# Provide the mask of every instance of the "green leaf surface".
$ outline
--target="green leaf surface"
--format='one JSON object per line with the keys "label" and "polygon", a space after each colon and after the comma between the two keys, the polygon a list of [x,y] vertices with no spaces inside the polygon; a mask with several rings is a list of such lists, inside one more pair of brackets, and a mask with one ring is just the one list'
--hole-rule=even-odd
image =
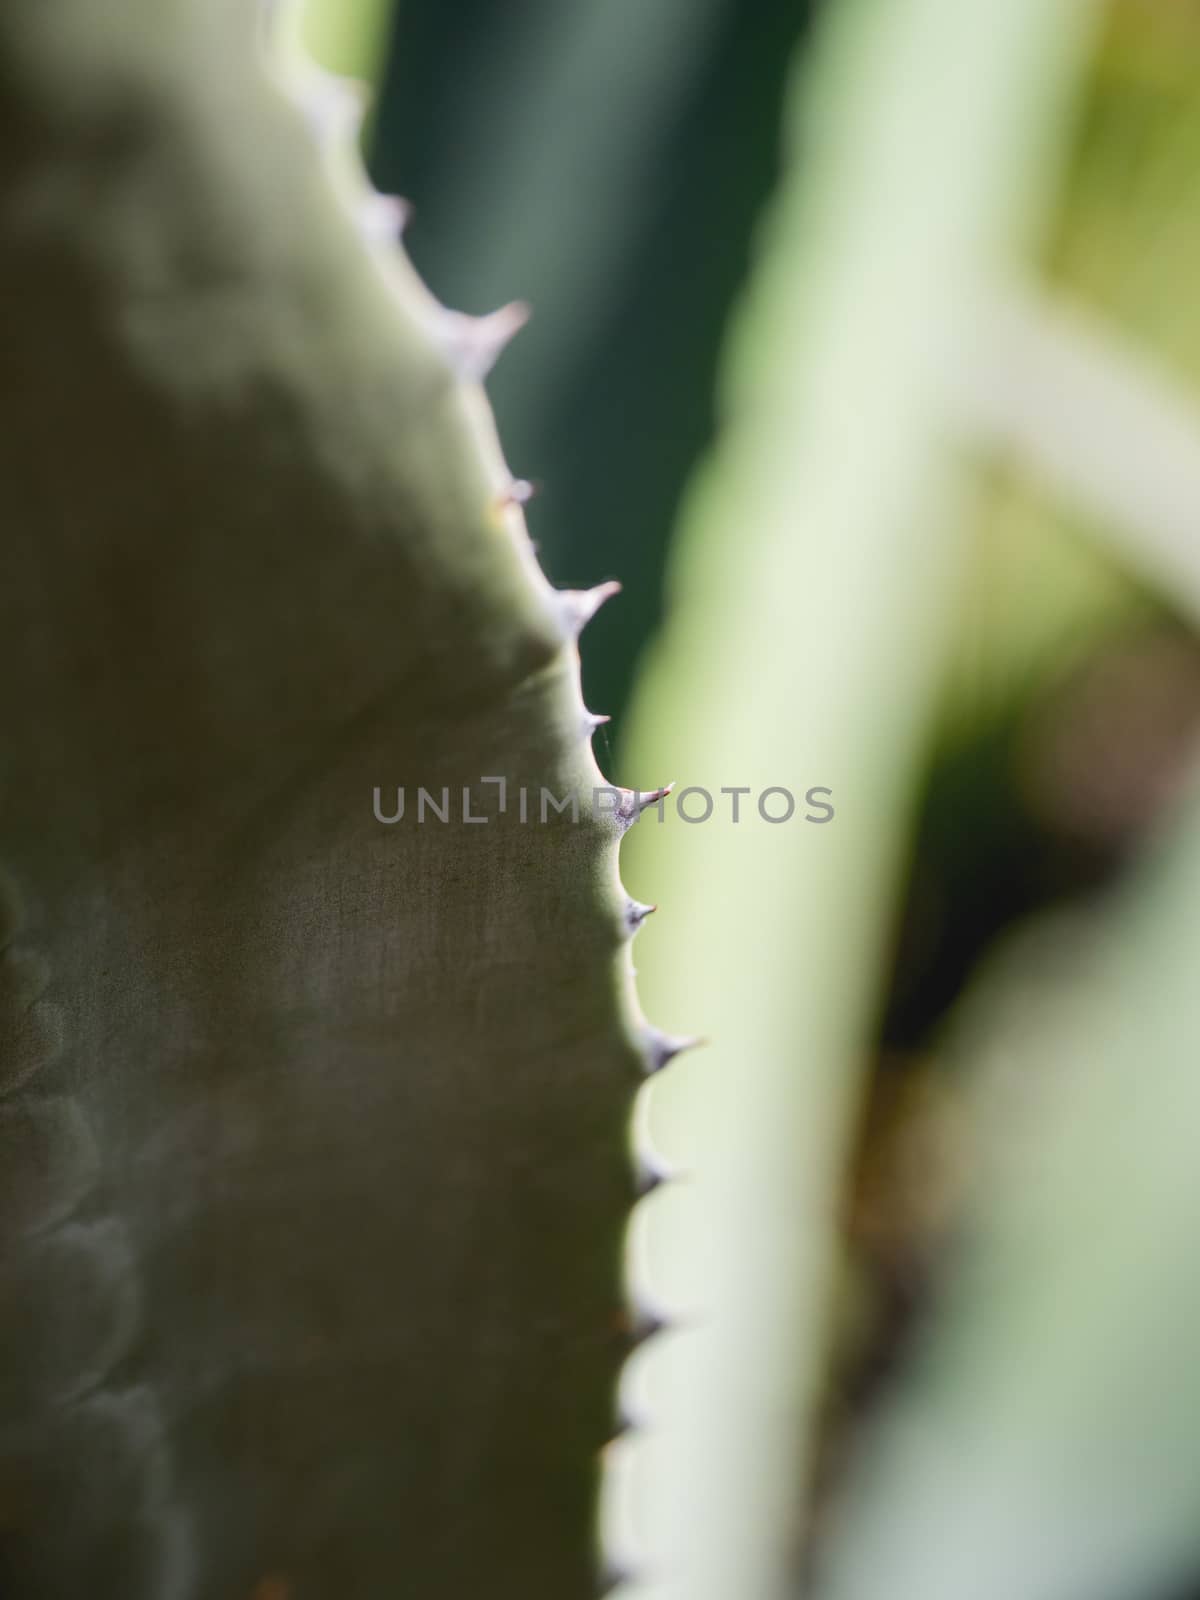
{"label": "green leaf surface", "polygon": [[[591,1594],[596,1456],[612,1429],[612,1383],[622,1349],[619,1247],[629,1186],[625,1123],[642,1054],[628,971],[626,906],[615,868],[617,820],[520,825],[517,787],[590,790],[599,779],[578,687],[578,606],[549,590],[533,559],[479,381],[501,327],[446,314],[376,230],[344,89],[307,68],[270,82],[241,0],[38,4],[0,4],[0,299],[6,389],[0,441],[0,867],[7,886],[0,991],[0,1219],[0,1589],[14,1600],[90,1595],[102,1600]],[[450,821],[415,818],[418,785],[450,793]],[[408,792],[402,823],[375,819],[374,787]],[[488,826],[462,821],[463,787]]]}

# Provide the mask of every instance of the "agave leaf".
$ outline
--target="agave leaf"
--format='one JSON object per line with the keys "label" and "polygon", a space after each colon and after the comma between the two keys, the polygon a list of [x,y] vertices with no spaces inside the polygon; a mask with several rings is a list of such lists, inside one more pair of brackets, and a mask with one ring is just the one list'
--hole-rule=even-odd
{"label": "agave leaf", "polygon": [[[598,784],[578,683],[579,601],[550,591],[534,562],[479,380],[515,318],[480,324],[444,312],[367,222],[371,194],[354,164],[355,104],[343,86],[299,62],[267,74],[242,0],[70,0],[51,6],[0,4],[0,295],[5,385],[0,474],[0,862],[7,888],[0,987],[0,1583],[7,1597],[490,1596],[590,1594],[595,1456],[611,1430],[611,1386],[622,1344],[619,1242],[628,1186],[625,1123],[642,1052],[625,948],[631,929],[614,863],[621,818],[520,824],[515,796]],[[418,784],[449,798],[449,821],[414,816]],[[463,787],[488,824],[463,821]]]}

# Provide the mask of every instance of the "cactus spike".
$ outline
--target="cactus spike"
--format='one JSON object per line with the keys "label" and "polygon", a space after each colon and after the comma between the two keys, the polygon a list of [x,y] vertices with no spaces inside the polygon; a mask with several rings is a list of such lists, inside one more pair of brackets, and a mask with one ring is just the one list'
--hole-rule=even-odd
{"label": "cactus spike", "polygon": [[617,816],[623,820],[626,826],[632,825],[647,808],[660,804],[673,790],[675,785],[673,780],[662,787],[646,791],[621,790],[622,800]]}
{"label": "cactus spike", "polygon": [[631,935],[638,931],[647,917],[657,911],[657,905],[637,902],[631,898],[627,903],[625,910],[625,920],[627,929]]}
{"label": "cactus spike", "polygon": [[369,86],[358,80],[326,71],[308,60],[293,90],[295,101],[310,126],[320,148],[326,151],[357,142],[370,98]]}
{"label": "cactus spike", "polygon": [[578,637],[582,630],[606,601],[621,592],[622,586],[617,580],[611,580],[587,590],[563,590],[558,592],[558,598],[567,627],[572,637]]}
{"label": "cactus spike", "polygon": [[639,1573],[632,1564],[615,1560],[607,1555],[597,1579],[597,1600],[623,1600],[623,1595],[629,1592],[630,1586],[637,1580]]}
{"label": "cactus spike", "polygon": [[645,1069],[647,1075],[653,1075],[661,1071],[677,1056],[686,1051],[703,1046],[708,1041],[703,1038],[692,1036],[677,1037],[669,1035],[651,1027],[646,1030],[643,1038]]}
{"label": "cactus spike", "polygon": [[665,1183],[671,1181],[673,1176],[669,1168],[655,1155],[639,1149],[636,1155],[634,1174],[635,1191],[638,1198],[644,1198]]}
{"label": "cactus spike", "polygon": [[369,191],[357,205],[357,214],[361,232],[369,241],[384,244],[393,244],[401,238],[411,216],[411,206],[404,198]]}
{"label": "cactus spike", "polygon": [[501,506],[515,505],[523,507],[531,501],[539,492],[540,487],[536,482],[522,478],[514,478],[496,498]]}
{"label": "cactus spike", "polygon": [[673,1180],[677,1174],[654,1137],[651,1125],[651,1102],[645,1094],[639,1094],[635,1101],[633,1117],[631,1146],[636,1187],[639,1197],[644,1197],[665,1182]]}
{"label": "cactus spike", "polygon": [[585,724],[589,737],[597,728],[611,723],[612,719],[610,714],[599,714],[588,711],[585,714]]}
{"label": "cactus spike", "polygon": [[672,1324],[664,1309],[650,1300],[647,1295],[632,1295],[627,1315],[628,1330],[626,1343],[629,1351],[635,1350],[649,1340],[670,1329]]}
{"label": "cactus spike", "polygon": [[462,381],[472,383],[482,382],[490,372],[504,349],[530,318],[531,310],[526,302],[515,301],[481,317],[443,310],[440,331],[443,347],[453,369]]}

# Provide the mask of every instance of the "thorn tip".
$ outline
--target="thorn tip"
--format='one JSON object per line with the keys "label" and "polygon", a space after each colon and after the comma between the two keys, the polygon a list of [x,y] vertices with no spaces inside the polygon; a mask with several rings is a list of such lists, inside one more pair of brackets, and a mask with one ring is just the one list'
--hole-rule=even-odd
{"label": "thorn tip", "polygon": [[661,1071],[676,1057],[686,1051],[706,1045],[707,1039],[695,1036],[675,1037],[653,1029],[648,1029],[644,1041],[645,1070],[649,1076]]}
{"label": "thorn tip", "polygon": [[558,599],[569,631],[573,637],[577,636],[605,602],[621,592],[622,585],[614,579],[587,590],[558,590]]}
{"label": "thorn tip", "polygon": [[454,371],[464,382],[477,383],[485,379],[508,344],[530,318],[530,307],[524,302],[515,301],[483,316],[478,317],[444,310],[441,330],[443,346]]}
{"label": "thorn tip", "polygon": [[671,793],[675,785],[673,780],[667,784],[657,789],[646,791],[623,790],[621,804],[616,815],[624,821],[626,826],[630,826],[637,821],[644,811],[653,806],[659,806]]}
{"label": "thorn tip", "polygon": [[358,139],[370,96],[370,87],[360,81],[331,72],[310,62],[306,62],[302,77],[294,91],[294,99],[313,132],[319,146],[324,150]]}
{"label": "thorn tip", "polygon": [[393,244],[400,239],[411,217],[411,205],[400,197],[371,192],[359,203],[358,214],[361,230],[370,241],[384,244]]}
{"label": "thorn tip", "polygon": [[539,492],[539,485],[533,481],[522,478],[515,478],[509,485],[504,497],[507,503],[523,506],[532,501]]}

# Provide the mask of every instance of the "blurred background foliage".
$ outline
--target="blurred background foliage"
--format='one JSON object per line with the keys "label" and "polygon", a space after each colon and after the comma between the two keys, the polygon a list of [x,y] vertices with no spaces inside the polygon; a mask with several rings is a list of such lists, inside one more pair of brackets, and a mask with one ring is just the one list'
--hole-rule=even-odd
{"label": "blurred background foliage", "polygon": [[[631,771],[621,727],[639,663],[665,610],[670,537],[685,487],[715,432],[718,355],[754,255],[758,220],[776,179],[788,59],[806,44],[816,7],[786,0],[499,0],[334,0],[311,7],[310,38],[328,64],[374,79],[378,95],[368,129],[368,165],[378,187],[413,202],[407,248],[442,300],[472,312],[527,297],[536,314],[489,384],[510,464],[542,487],[527,517],[550,578],[573,587],[617,576],[625,593],[590,629],[584,663],[588,704],[615,717],[604,767],[618,782],[659,782],[662,772]],[[964,1137],[955,1078],[940,1049],[946,1022],[998,940],[1039,913],[1101,902],[1140,853],[1185,780],[1200,727],[1200,643],[1183,613],[1108,555],[1106,538],[1013,460],[972,457],[962,535],[971,547],[971,576],[960,597],[958,639],[924,773],[855,1161],[844,1204],[846,1300],[829,1393],[817,1508],[846,1446],[928,1306],[955,1222]],[[1194,388],[1200,381],[1200,320],[1192,312],[1200,253],[1200,5],[1193,0],[1114,0],[1092,65],[1040,269],[1045,283],[1108,318]],[[666,930],[649,928],[639,958],[648,967]]]}

